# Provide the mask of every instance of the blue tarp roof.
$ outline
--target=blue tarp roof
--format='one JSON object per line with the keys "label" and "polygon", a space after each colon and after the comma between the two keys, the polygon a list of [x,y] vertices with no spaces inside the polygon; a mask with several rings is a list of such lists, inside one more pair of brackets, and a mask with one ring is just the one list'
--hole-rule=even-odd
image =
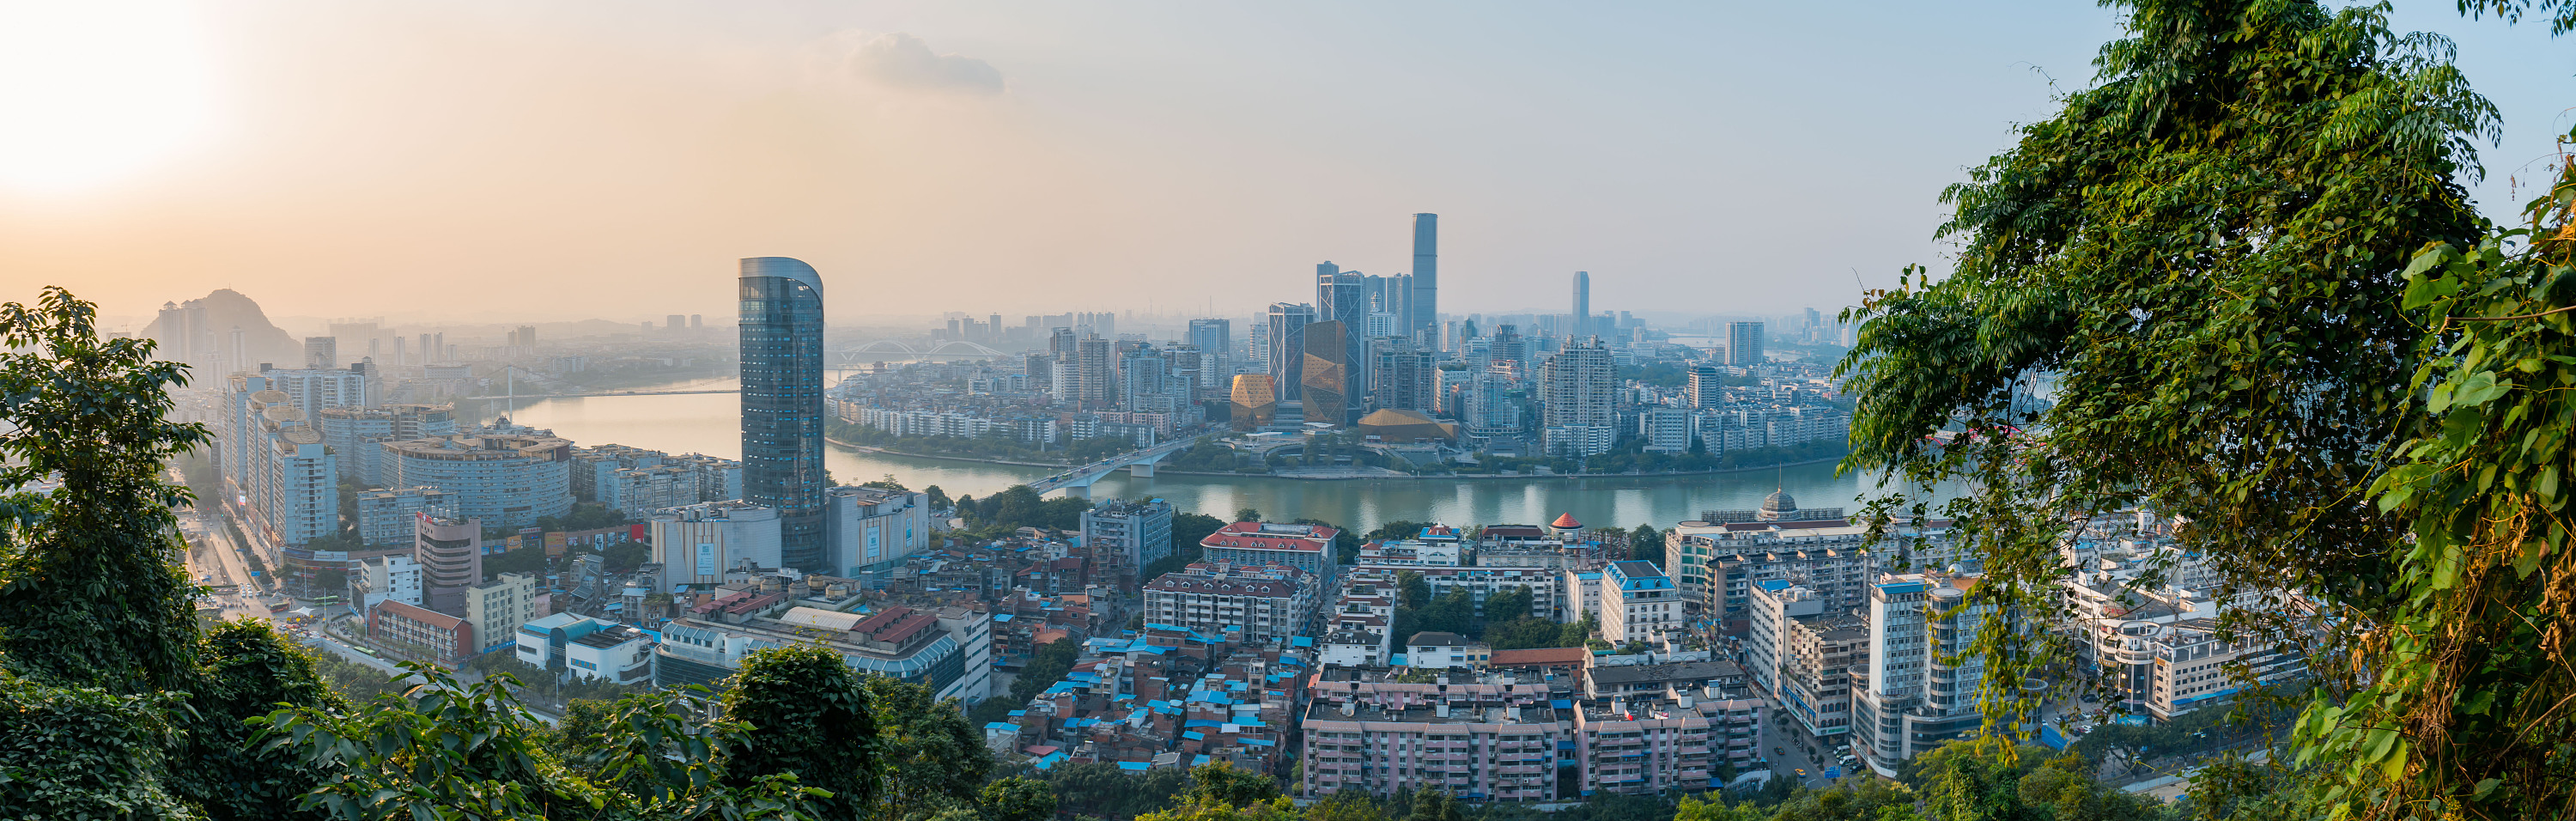
{"label": "blue tarp roof", "polygon": [[1306,636],[1295,636],[1290,638],[1290,645],[1294,647],[1314,647],[1314,639]]}
{"label": "blue tarp roof", "polygon": [[1191,740],[1204,740],[1205,735],[1198,731],[1191,730],[1182,732],[1182,737]]}
{"label": "blue tarp roof", "polygon": [[1258,717],[1252,716],[1243,716],[1235,718],[1234,723],[1244,726],[1267,726]]}
{"label": "blue tarp roof", "polygon": [[989,723],[983,726],[987,731],[994,730],[998,730],[1012,732],[1017,732],[1021,729],[1018,725],[1007,722],[1000,722],[998,721]]}
{"label": "blue tarp roof", "polygon": [[1015,617],[1011,614],[999,614],[992,616],[992,621],[997,622],[1009,622]]}
{"label": "blue tarp roof", "polygon": [[1245,745],[1269,747],[1270,746],[1276,746],[1276,742],[1267,739],[1249,738],[1240,738],[1239,741]]}
{"label": "blue tarp roof", "polygon": [[1139,762],[1121,761],[1116,763],[1121,770],[1142,771],[1150,770],[1151,767],[1150,762]]}
{"label": "blue tarp roof", "polygon": [[1558,709],[1569,709],[1573,706],[1571,700],[1563,699],[1550,700],[1551,707]]}
{"label": "blue tarp roof", "polygon": [[1013,716],[1025,716],[1028,712],[1024,710],[1015,710],[1009,711],[1008,715]]}

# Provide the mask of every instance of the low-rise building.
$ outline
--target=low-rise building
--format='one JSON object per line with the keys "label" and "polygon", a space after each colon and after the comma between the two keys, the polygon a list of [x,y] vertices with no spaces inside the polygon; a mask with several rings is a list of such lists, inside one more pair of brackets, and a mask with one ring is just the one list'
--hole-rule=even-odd
{"label": "low-rise building", "polygon": [[426,512],[452,510],[454,506],[453,494],[428,485],[394,489],[376,488],[359,494],[356,499],[360,539],[368,547],[400,546],[411,544],[415,534],[415,516]]}
{"label": "low-rise building", "polygon": [[517,659],[545,669],[568,672],[577,677],[604,680],[620,684],[636,684],[649,682],[653,657],[651,636],[631,626],[560,612],[528,622],[514,631]]}
{"label": "low-rise building", "polygon": [[[1097,556],[1115,555],[1122,559],[1127,573],[1131,575],[1171,555],[1171,534],[1172,506],[1160,498],[1140,502],[1110,501],[1093,507],[1082,514],[1081,525],[1083,544]],[[1144,579],[1135,579],[1134,583],[1141,584]]]}
{"label": "low-rise building", "polygon": [[1423,631],[1411,636],[1406,643],[1406,666],[1414,669],[1483,668],[1490,662],[1492,651],[1490,645],[1452,633],[1440,631]]}
{"label": "low-rise building", "polygon": [[740,501],[719,501],[656,511],[649,529],[652,548],[651,561],[665,566],[666,582],[676,585],[714,585],[722,583],[727,570],[745,566],[779,568],[782,526],[776,509]]}
{"label": "low-rise building", "polygon": [[835,487],[827,489],[826,536],[836,567],[799,570],[854,576],[868,568],[895,562],[928,548],[930,532],[928,496],[921,492],[864,487]]}
{"label": "low-rise building", "polygon": [[368,612],[367,624],[370,637],[376,641],[399,646],[418,647],[438,660],[454,663],[472,657],[479,652],[473,627],[463,618],[433,611],[396,601],[384,601]]}
{"label": "low-rise building", "polygon": [[369,557],[354,562],[348,578],[352,588],[348,598],[358,613],[366,613],[383,601],[396,601],[417,607],[424,606],[423,567],[409,556],[393,555]]}
{"label": "low-rise building", "polygon": [[1226,525],[1202,540],[1202,558],[1210,562],[1250,566],[1279,564],[1301,569],[1328,589],[1337,584],[1338,563],[1333,551],[1334,543],[1340,532],[1334,528],[1320,525],[1236,522]]}
{"label": "low-rise building", "polygon": [[738,669],[743,657],[761,648],[818,643],[838,653],[858,672],[882,675],[929,687],[938,700],[953,697],[970,704],[990,696],[991,616],[959,606],[930,612],[896,604],[857,614],[792,605],[783,588],[773,593],[751,588],[737,592],[745,597],[667,623],[653,661],[655,686],[694,684],[718,686]]}

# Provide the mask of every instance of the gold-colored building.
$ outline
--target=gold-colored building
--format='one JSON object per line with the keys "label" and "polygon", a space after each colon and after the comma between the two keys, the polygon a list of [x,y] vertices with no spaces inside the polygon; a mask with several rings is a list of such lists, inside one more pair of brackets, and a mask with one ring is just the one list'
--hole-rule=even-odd
{"label": "gold-colored building", "polygon": [[1277,391],[1272,376],[1264,374],[1246,374],[1234,376],[1231,397],[1232,428],[1239,430],[1250,430],[1270,423],[1275,415],[1277,404]]}

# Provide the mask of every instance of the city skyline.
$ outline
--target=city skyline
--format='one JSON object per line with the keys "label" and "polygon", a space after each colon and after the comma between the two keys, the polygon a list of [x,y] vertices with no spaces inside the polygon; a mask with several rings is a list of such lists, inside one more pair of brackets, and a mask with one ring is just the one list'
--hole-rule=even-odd
{"label": "city skyline", "polygon": [[[2083,3],[1995,12],[1889,7],[1859,16],[1805,9],[1645,6],[1597,16],[1536,7],[1085,10],[1013,5],[725,9],[464,5],[412,10],[168,3],[103,11],[11,9],[13,31],[47,31],[0,67],[0,94],[54,125],[0,145],[0,288],[71,280],[120,317],[228,286],[293,317],[382,313],[407,281],[510,294],[518,305],[585,305],[601,316],[719,313],[726,285],[707,273],[746,255],[791,254],[848,277],[835,316],[1207,305],[1206,316],[1245,316],[1298,290],[1305,268],[1327,258],[1372,275],[1414,274],[1406,215],[1445,215],[1451,315],[1552,306],[1570,271],[1597,274],[1595,302],[1758,314],[1843,306],[1913,262],[1945,269],[1937,193],[2053,105],[2050,88],[2082,88],[2115,13]],[[2570,61],[2535,28],[2480,27],[2443,9],[2404,7],[2396,24],[2462,38],[2464,70],[2511,126],[2473,189],[2491,216],[2521,200],[2568,81]],[[12,83],[7,67],[65,88],[50,97]],[[463,302],[413,308],[455,318],[481,310]],[[1837,31],[1789,45],[1763,31]]]}

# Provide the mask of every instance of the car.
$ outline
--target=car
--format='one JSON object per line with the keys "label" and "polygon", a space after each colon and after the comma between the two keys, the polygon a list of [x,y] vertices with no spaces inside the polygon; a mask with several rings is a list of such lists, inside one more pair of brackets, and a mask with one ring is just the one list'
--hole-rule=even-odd
{"label": "car", "polygon": [[1786,747],[1774,746],[1775,754],[1782,755],[1787,755]]}
{"label": "car", "polygon": [[1802,768],[1795,770],[1796,776],[1803,779],[1808,776],[1808,771]]}

